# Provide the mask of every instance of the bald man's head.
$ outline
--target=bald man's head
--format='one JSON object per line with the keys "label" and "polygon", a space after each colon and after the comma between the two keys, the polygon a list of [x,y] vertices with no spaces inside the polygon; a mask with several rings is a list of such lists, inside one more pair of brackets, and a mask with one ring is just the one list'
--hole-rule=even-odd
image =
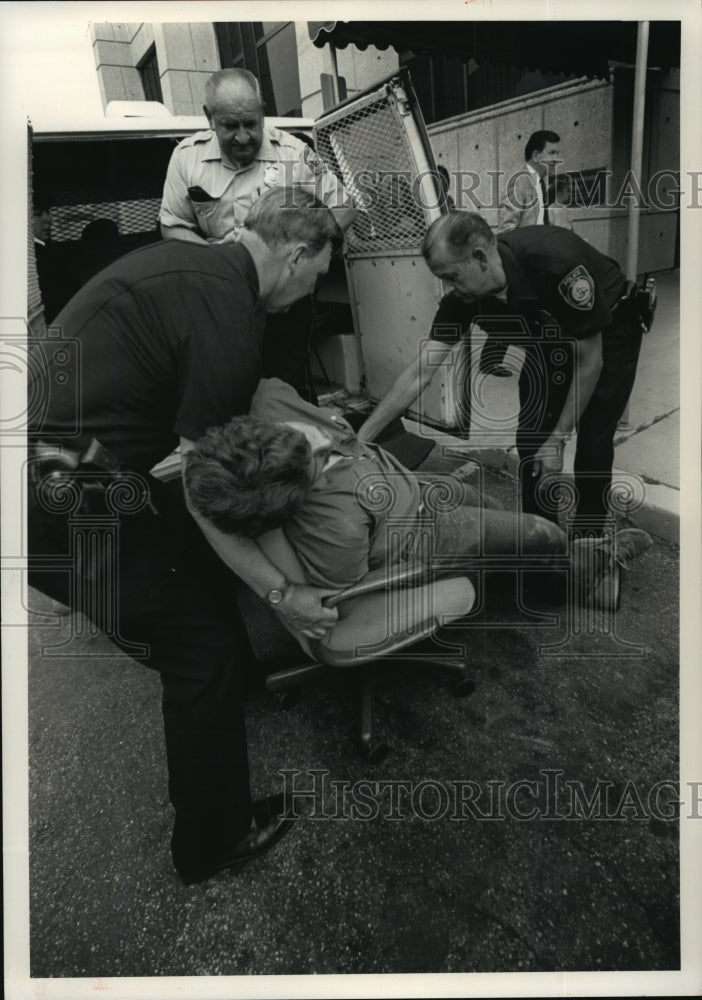
{"label": "bald man's head", "polygon": [[213,74],[206,82],[204,110],[211,128],[216,133],[222,155],[235,167],[248,166],[255,158],[263,142],[264,106],[259,83],[255,76],[246,70],[234,69],[224,69]]}
{"label": "bald man's head", "polygon": [[465,302],[473,302],[482,297],[496,294],[506,286],[506,279],[495,237],[486,221],[478,214],[459,211],[453,211],[436,219],[429,228],[422,243],[422,253],[431,271],[442,280],[449,291]]}

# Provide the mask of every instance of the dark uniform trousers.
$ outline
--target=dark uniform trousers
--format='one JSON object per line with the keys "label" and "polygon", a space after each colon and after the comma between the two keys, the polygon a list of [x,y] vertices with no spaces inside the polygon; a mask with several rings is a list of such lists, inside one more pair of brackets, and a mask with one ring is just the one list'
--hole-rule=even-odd
{"label": "dark uniform trousers", "polygon": [[[149,655],[142,661],[160,672],[170,795],[176,815],[172,846],[175,867],[197,870],[222,857],[250,826],[251,808],[247,751],[242,703],[246,667],[252,651],[233,594],[236,578],[216,555],[185,508],[181,493],[173,493],[151,477],[147,477],[159,514],[148,509],[118,518],[118,568],[96,585],[101,606],[115,608],[106,621],[92,620],[118,643],[149,644]],[[62,602],[83,610],[70,574],[36,569],[35,557],[55,556],[60,561],[71,548],[67,515],[47,512],[34,496],[29,515],[30,584]],[[75,572],[100,578],[105,567],[93,563],[90,570],[83,566]]]}
{"label": "dark uniform trousers", "polygon": [[[592,396],[579,422],[574,463],[575,515],[570,527],[576,531],[598,533],[603,532],[608,516],[608,496],[611,483],[615,433],[628,401],[634,383],[642,335],[630,318],[630,310],[625,302],[614,309],[612,325],[603,333],[603,365]],[[520,414],[516,440],[520,463],[520,477],[523,512],[541,515],[555,522],[559,521],[557,506],[538,490],[531,459],[554,428],[562,409],[572,377],[573,343],[540,340],[527,347],[527,359],[520,375]]]}

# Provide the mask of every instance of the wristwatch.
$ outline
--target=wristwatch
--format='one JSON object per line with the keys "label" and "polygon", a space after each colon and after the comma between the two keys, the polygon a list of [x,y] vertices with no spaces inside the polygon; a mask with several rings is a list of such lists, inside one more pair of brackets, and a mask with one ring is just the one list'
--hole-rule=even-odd
{"label": "wristwatch", "polygon": [[281,604],[293,585],[289,581],[284,580],[283,584],[279,587],[269,590],[265,596],[268,603],[274,606]]}

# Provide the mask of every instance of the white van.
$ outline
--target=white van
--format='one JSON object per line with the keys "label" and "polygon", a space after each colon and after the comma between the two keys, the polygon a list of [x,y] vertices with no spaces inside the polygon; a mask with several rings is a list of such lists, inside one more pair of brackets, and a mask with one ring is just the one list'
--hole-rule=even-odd
{"label": "white van", "polygon": [[[31,185],[36,205],[48,207],[51,223],[51,244],[61,252],[63,266],[79,272],[82,265],[80,239],[86,226],[98,219],[109,220],[116,224],[119,236],[119,248],[123,253],[160,238],[158,216],[166,171],[174,147],[185,136],[209,127],[205,116],[172,116],[163,105],[152,102],[111,102],[104,117],[71,119],[63,116],[57,121],[47,121],[40,118],[30,120],[32,144]],[[282,129],[311,136],[312,122],[305,118],[268,119],[269,123]]]}
{"label": "white van", "polygon": [[[320,156],[339,175],[363,212],[348,235],[344,263],[337,262],[318,291],[318,328],[312,350],[314,374],[322,384],[377,402],[416,353],[429,328],[442,293],[441,283],[427,270],[418,248],[426,226],[446,208],[436,202],[433,156],[420,111],[407,74],[400,72],[327,112],[316,122],[302,118],[266,119],[279,128],[314,138]],[[116,256],[160,238],[158,216],[165,175],[173,148],[184,136],[207,127],[205,116],[173,117],[161,104],[115,102],[102,119],[90,120],[32,121],[32,187],[37,203],[48,198],[52,241],[73,293],[96,268],[93,253],[86,264],[81,235],[88,224],[98,219],[112,221],[118,231]],[[455,368],[447,365],[439,370],[412,414],[434,426],[448,429],[456,426],[461,391],[455,389]],[[413,193],[408,213],[402,212],[402,194]]]}

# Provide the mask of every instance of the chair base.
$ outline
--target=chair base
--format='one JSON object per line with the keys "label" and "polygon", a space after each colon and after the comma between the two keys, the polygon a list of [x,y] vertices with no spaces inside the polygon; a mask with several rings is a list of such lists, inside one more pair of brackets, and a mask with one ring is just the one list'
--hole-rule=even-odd
{"label": "chair base", "polygon": [[[427,655],[420,658],[414,657],[403,660],[395,656],[371,661],[358,666],[360,694],[360,727],[357,738],[357,744],[363,757],[370,763],[378,763],[385,758],[389,750],[387,742],[376,734],[374,705],[375,669],[382,662],[403,663],[409,665],[427,667],[438,667],[454,677],[453,694],[458,697],[467,697],[475,691],[475,684],[469,675],[468,667],[462,659],[456,657]],[[305,663],[291,665],[269,675],[266,680],[267,690],[276,695],[280,708],[288,708],[294,704],[294,689],[321,676],[328,675],[332,668],[315,660]]]}

